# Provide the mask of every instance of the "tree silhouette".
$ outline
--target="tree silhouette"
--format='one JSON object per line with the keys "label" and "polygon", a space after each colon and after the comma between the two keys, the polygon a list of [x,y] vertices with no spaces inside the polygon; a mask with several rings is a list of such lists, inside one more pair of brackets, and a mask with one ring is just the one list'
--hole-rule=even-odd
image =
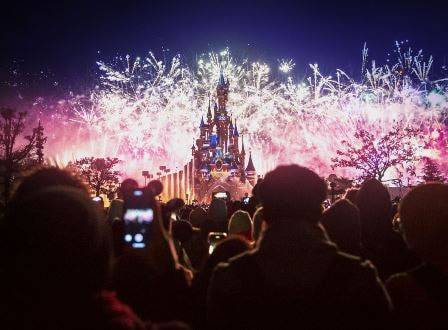
{"label": "tree silhouette", "polygon": [[[38,133],[39,127],[33,129],[32,135],[24,136],[25,144],[17,147],[18,139],[25,129],[25,120],[27,113],[25,112],[19,112],[15,109],[9,108],[0,108],[0,158],[1,172],[0,176],[2,177],[4,187],[3,198],[6,203],[9,200],[11,187],[14,179],[18,172],[23,169],[23,166],[31,159],[33,151],[36,146],[36,137]],[[45,143],[46,138],[43,138],[43,130],[41,137]]]}
{"label": "tree silhouette", "polygon": [[86,157],[74,161],[67,166],[72,169],[80,175],[85,181],[92,191],[97,196],[104,194],[108,195],[115,192],[117,190],[119,183],[119,178],[121,174],[119,171],[114,170],[114,167],[121,162],[118,158],[104,158]]}
{"label": "tree silhouette", "polygon": [[394,168],[398,171],[397,166],[403,166],[410,174],[415,175],[414,165],[418,160],[417,152],[422,146],[415,142],[422,138],[421,131],[412,127],[406,126],[400,121],[393,125],[392,129],[388,132],[381,136],[377,137],[366,130],[361,128],[357,130],[354,136],[358,143],[354,143],[347,141],[341,142],[345,148],[337,151],[337,157],[331,159],[333,163],[332,169],[339,167],[344,168],[353,168],[359,171],[358,176],[354,178],[356,181],[361,182],[368,178],[375,178],[382,181],[386,173],[390,168]]}
{"label": "tree silhouette", "polygon": [[435,161],[432,159],[428,157],[424,157],[424,160],[425,164],[423,169],[424,175],[420,178],[422,178],[424,182],[439,182],[443,183],[447,180],[446,179],[441,172],[438,167]]}
{"label": "tree silhouette", "polygon": [[36,131],[36,151],[37,161],[39,165],[42,165],[44,161],[44,155],[43,151],[44,149],[44,145],[47,141],[47,137],[44,137],[44,128],[41,124],[40,119],[38,125],[39,126],[35,129]]}

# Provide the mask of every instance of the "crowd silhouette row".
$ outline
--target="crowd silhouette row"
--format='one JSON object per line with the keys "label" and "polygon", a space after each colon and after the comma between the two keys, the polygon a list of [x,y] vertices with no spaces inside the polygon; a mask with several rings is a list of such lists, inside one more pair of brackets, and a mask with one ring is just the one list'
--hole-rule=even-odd
{"label": "crowd silhouette row", "polygon": [[[428,183],[415,187],[400,200],[392,202],[387,188],[374,178],[368,180],[324,210],[323,206],[328,197],[327,183],[313,171],[297,165],[278,166],[255,185],[249,201],[227,201],[217,198],[206,206],[185,205],[180,199],[161,204],[155,198],[163,189],[159,181],[153,181],[141,189],[133,179],[123,180],[117,197],[106,210],[99,199],[92,200],[84,183],[69,172],[55,168],[39,169],[22,179],[0,218],[0,328],[5,329],[446,329],[448,325],[448,184]],[[139,248],[133,248],[123,216],[127,209],[141,206],[131,202],[133,194],[140,197],[152,211],[144,216],[152,218],[142,235],[134,235]]]}

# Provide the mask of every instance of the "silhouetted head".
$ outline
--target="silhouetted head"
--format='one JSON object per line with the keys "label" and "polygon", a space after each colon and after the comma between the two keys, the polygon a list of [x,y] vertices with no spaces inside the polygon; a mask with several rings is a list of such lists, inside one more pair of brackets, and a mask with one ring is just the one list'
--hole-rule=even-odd
{"label": "silhouetted head", "polygon": [[201,223],[200,232],[201,236],[203,240],[207,240],[208,238],[208,234],[211,232],[218,232],[222,230],[222,226],[219,225],[221,224],[209,218],[207,218]]}
{"label": "silhouetted head", "polygon": [[389,192],[385,186],[379,181],[375,179],[369,179],[362,184],[357,194],[356,201],[356,205],[358,206],[360,213],[361,229],[363,238],[377,239],[379,235],[392,231],[391,207],[392,205]]}
{"label": "silhouetted head", "polygon": [[218,264],[222,262],[227,262],[231,258],[250,250],[250,246],[249,242],[242,238],[235,236],[223,240],[218,243],[212,253],[207,259],[200,273],[200,278],[202,279],[205,290],[208,286],[208,283],[215,268]]}
{"label": "silhouetted head", "polygon": [[342,251],[356,255],[360,255],[361,251],[361,233],[359,215],[359,210],[353,203],[346,199],[340,199],[323,212],[321,222],[325,228],[331,240],[337,244]]}
{"label": "silhouetted head", "polygon": [[209,218],[214,221],[219,222],[227,222],[227,207],[225,201],[221,199],[213,199],[208,210],[208,218]]}
{"label": "silhouetted head", "polygon": [[356,200],[357,194],[359,190],[360,189],[354,188],[349,188],[345,194],[344,198],[348,200],[354,204],[356,204]]}
{"label": "silhouetted head", "polygon": [[448,268],[448,185],[437,183],[430,183],[416,187],[403,198],[399,206],[400,224],[409,247],[424,260],[437,265],[442,265]]}
{"label": "silhouetted head", "polygon": [[111,255],[111,247],[110,234],[105,222],[101,220],[98,210],[94,207],[93,202],[86,194],[79,189],[68,187],[51,187],[27,195],[22,199],[16,199],[9,206],[5,215],[0,224],[0,255],[1,271],[17,295],[37,301],[48,299],[65,301],[79,297],[85,297],[97,292],[104,287],[110,271]]}
{"label": "silhouetted head", "polygon": [[264,220],[270,225],[277,222],[280,219],[305,219],[313,221],[318,221],[322,212],[322,204],[327,195],[327,186],[324,180],[315,173],[307,168],[295,165],[280,166],[266,175],[260,187],[260,194],[263,207]]}
{"label": "silhouetted head", "polygon": [[56,186],[66,186],[78,189],[88,195],[88,189],[80,179],[68,171],[54,167],[42,168],[37,170],[22,178],[13,196],[13,199],[24,199],[29,195],[45,188]]}
{"label": "silhouetted head", "polygon": [[119,189],[120,197],[125,198],[131,194],[133,190],[137,189],[138,187],[138,182],[135,180],[130,178],[126,178],[121,184]]}
{"label": "silhouetted head", "polygon": [[186,242],[186,241],[190,240],[193,234],[193,230],[192,226],[188,221],[182,220],[176,220],[178,221],[173,221],[172,226],[172,237],[182,243]]}
{"label": "silhouetted head", "polygon": [[189,220],[193,227],[198,228],[200,228],[202,223],[204,222],[207,217],[207,214],[205,210],[200,207],[198,207],[191,211],[191,212],[189,216]]}
{"label": "silhouetted head", "polygon": [[252,241],[252,236],[253,226],[251,218],[248,212],[240,210],[237,210],[231,217],[228,226],[228,231],[229,235],[239,235],[245,238],[250,241]]}

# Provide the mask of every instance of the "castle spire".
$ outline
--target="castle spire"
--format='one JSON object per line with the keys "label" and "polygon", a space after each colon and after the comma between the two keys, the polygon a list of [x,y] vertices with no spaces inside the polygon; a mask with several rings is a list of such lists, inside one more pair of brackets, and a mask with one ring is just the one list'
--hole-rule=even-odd
{"label": "castle spire", "polygon": [[204,128],[205,126],[204,120],[203,116],[202,116],[199,128]]}
{"label": "castle spire", "polygon": [[250,151],[248,164],[245,170],[247,172],[255,172],[255,167],[254,167],[251,155],[251,151]]}
{"label": "castle spire", "polygon": [[[245,156],[243,155],[245,155],[244,140],[244,136],[242,134],[242,144],[241,155]],[[238,134],[237,130],[236,133]],[[236,130],[236,127],[235,128]]]}
{"label": "castle spire", "polygon": [[237,127],[237,122],[235,118],[235,123],[233,135],[237,137],[239,136],[238,130]]}
{"label": "castle spire", "polygon": [[207,118],[210,123],[212,116],[210,102],[211,102],[210,99],[210,92],[209,94],[208,108],[207,117]]}

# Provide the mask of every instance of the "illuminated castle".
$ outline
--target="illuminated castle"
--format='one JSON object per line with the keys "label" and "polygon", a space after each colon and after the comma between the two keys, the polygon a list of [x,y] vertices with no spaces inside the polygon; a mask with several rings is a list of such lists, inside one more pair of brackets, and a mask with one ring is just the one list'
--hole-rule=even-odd
{"label": "illuminated castle", "polygon": [[214,104],[213,115],[211,110],[210,99],[209,101],[207,115],[207,121],[202,117],[199,127],[200,129],[200,135],[196,142],[196,146],[192,145],[192,155],[194,160],[196,176],[196,184],[210,178],[210,176],[216,177],[228,174],[233,177],[237,177],[243,183],[247,180],[253,185],[255,184],[256,174],[251,155],[249,153],[249,161],[245,169],[245,159],[246,155],[243,138],[241,138],[241,152],[239,148],[239,135],[236,118],[234,125],[232,119],[229,115],[226,107],[228,98],[229,88],[229,81],[225,79],[221,71],[216,91],[217,100]]}
{"label": "illuminated castle", "polygon": [[250,193],[257,180],[256,172],[250,152],[247,166],[245,166],[246,154],[243,138],[238,132],[237,121],[233,121],[229,115],[226,107],[229,93],[229,81],[225,79],[221,71],[218,82],[216,92],[217,102],[214,102],[213,115],[209,98],[208,109],[206,119],[202,116],[199,127],[200,131],[199,137],[192,146],[192,159],[182,170],[159,177],[165,187],[162,199],[167,200],[174,197],[182,198],[190,201],[195,200],[206,203],[210,202],[212,193],[220,191],[226,191],[230,193],[232,199],[239,199],[246,193]]}

